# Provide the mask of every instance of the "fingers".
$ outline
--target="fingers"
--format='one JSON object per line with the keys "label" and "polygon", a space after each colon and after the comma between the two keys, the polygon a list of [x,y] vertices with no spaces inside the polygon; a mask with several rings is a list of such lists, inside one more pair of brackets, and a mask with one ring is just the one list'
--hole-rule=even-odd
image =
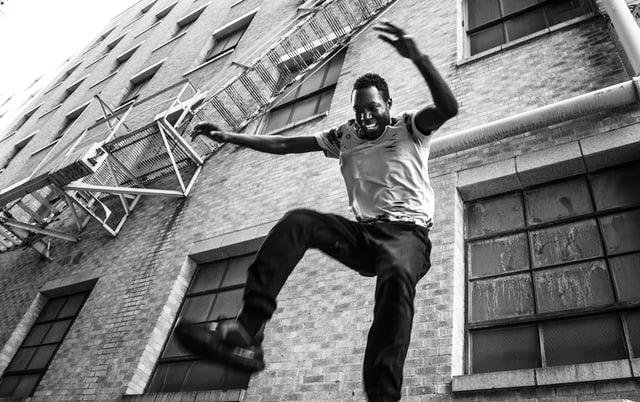
{"label": "fingers", "polygon": [[386,33],[400,37],[404,36],[406,32],[399,27],[388,20],[384,19],[379,21],[379,23],[372,28],[375,30],[381,31]]}

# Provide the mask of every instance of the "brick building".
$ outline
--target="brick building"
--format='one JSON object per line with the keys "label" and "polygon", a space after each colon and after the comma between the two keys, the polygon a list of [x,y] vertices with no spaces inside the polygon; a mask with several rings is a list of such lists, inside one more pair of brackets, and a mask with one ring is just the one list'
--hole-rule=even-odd
{"label": "brick building", "polygon": [[312,133],[351,118],[350,93],[354,79],[365,72],[376,71],[388,79],[396,113],[431,102],[427,87],[414,66],[381,41],[369,27],[381,16],[401,24],[418,42],[450,84],[460,103],[460,112],[433,135],[429,172],[437,196],[431,270],[418,286],[412,341],[404,372],[403,401],[585,401],[640,400],[640,152],[638,4],[620,0],[496,1],[348,0],[310,1],[286,0],[142,0],[120,14],[73,59],[0,138],[0,400],[75,400],[363,401],[361,363],[373,306],[374,279],[359,276],[317,251],[309,251],[286,284],[265,337],[266,371],[252,377],[190,356],[171,337],[178,315],[211,325],[237,314],[248,262],[271,226],[287,211],[300,206],[350,216],[337,162],[318,154],[275,156],[188,138],[189,129],[200,120],[214,120],[227,129],[256,135]]}

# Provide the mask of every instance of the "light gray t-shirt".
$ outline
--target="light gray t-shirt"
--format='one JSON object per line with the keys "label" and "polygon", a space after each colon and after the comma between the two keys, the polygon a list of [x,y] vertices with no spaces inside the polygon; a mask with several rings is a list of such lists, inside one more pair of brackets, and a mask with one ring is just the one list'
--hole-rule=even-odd
{"label": "light gray t-shirt", "polygon": [[348,194],[350,207],[358,221],[384,220],[412,222],[430,228],[434,211],[434,194],[428,177],[428,160],[432,133],[422,134],[415,125],[415,112],[404,112],[392,119],[381,136],[374,140],[362,138],[358,124],[353,119],[339,126],[316,134],[315,138],[327,157],[338,158]]}

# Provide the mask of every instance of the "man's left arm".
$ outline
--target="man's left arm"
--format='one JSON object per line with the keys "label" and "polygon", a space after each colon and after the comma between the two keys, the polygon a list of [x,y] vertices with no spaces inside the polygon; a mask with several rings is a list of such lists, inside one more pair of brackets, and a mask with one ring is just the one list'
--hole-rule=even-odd
{"label": "man's left arm", "polygon": [[432,95],[433,105],[421,109],[416,113],[415,120],[416,127],[423,133],[427,134],[440,127],[443,123],[457,114],[458,110],[458,103],[453,93],[440,74],[432,63],[428,56],[420,52],[412,36],[405,33],[404,30],[389,21],[384,20],[373,28],[391,36],[379,35],[379,38],[392,45],[398,52],[402,56],[411,60],[416,66],[425,80]]}

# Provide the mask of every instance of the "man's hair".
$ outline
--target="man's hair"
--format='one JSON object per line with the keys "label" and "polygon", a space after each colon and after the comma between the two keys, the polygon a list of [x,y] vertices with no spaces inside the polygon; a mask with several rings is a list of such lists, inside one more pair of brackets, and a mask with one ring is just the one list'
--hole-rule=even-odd
{"label": "man's hair", "polygon": [[377,88],[380,93],[385,101],[390,98],[390,94],[388,86],[386,80],[379,75],[375,73],[367,73],[357,78],[354,83],[353,90],[364,89],[368,88],[373,87]]}

